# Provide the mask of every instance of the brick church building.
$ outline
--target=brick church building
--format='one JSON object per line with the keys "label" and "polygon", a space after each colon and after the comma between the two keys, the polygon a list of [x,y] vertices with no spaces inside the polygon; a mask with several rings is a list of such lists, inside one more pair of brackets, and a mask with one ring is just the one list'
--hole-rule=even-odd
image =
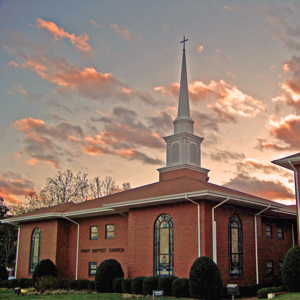
{"label": "brick church building", "polygon": [[201,167],[201,144],[204,138],[194,135],[193,127],[194,122],[190,116],[185,52],[185,48],[183,52],[178,115],[174,122],[174,134],[164,138],[166,145],[166,166],[159,169],[159,181],[154,183],[78,204],[68,203],[38,210],[1,221],[18,225],[18,238],[16,268],[16,278],[31,277],[35,266],[42,259],[51,259],[57,267],[60,277],[72,279],[88,279],[93,280],[97,267],[103,260],[113,258],[120,262],[126,277],[165,275],[174,275],[178,277],[188,277],[191,265],[198,256],[210,256],[220,268],[224,285],[228,283],[249,284],[262,283],[265,278],[279,274],[285,254],[297,241],[297,216],[296,207],[281,204],[210,183],[208,175],[209,170]]}

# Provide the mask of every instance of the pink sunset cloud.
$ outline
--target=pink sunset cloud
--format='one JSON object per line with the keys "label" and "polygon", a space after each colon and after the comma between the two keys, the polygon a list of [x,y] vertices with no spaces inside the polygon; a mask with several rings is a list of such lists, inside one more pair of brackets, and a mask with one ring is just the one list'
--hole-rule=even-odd
{"label": "pink sunset cloud", "polygon": [[89,40],[89,36],[85,33],[81,35],[76,36],[74,33],[71,34],[65,31],[62,27],[58,27],[54,22],[42,20],[43,19],[38,18],[37,20],[38,26],[36,27],[46,29],[48,32],[54,36],[54,40],[57,40],[65,38],[70,40],[73,46],[74,45],[79,49],[85,51],[89,51],[91,48],[88,42]]}
{"label": "pink sunset cloud", "polygon": [[[207,103],[207,107],[221,111],[231,115],[236,115],[246,117],[254,117],[258,114],[261,114],[265,112],[265,105],[263,105],[261,101],[255,99],[249,95],[245,94],[234,85],[227,83],[223,80],[221,80],[218,82],[211,80],[210,84],[206,84],[201,81],[195,81],[189,84],[189,96],[192,101],[199,102],[199,101]],[[160,93],[163,95],[169,95],[178,96],[180,87],[179,83],[174,83],[167,87],[157,87],[153,90]]]}
{"label": "pink sunset cloud", "polygon": [[133,37],[132,31],[131,33],[128,28],[127,28],[123,25],[122,24],[122,28],[120,28],[115,24],[111,24],[110,26],[119,34],[125,38],[127,40],[131,42],[133,42],[136,40]]}

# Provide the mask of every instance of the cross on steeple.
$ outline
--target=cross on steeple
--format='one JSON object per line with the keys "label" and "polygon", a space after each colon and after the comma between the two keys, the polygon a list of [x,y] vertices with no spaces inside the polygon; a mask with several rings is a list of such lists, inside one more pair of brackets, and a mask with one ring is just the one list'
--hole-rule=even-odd
{"label": "cross on steeple", "polygon": [[187,38],[186,40],[184,35],[183,41],[179,42],[182,43],[183,43],[183,49],[185,52],[185,42],[189,40]]}

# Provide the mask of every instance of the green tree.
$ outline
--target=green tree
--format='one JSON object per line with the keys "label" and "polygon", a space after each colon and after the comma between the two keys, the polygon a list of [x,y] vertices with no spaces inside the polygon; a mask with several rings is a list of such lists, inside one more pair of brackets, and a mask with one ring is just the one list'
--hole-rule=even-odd
{"label": "green tree", "polygon": [[[7,268],[14,268],[16,255],[17,233],[17,227],[6,223],[4,224],[0,223],[0,265],[2,265],[6,267]],[[7,206],[5,205],[3,197],[0,196],[0,219],[5,219],[10,217],[8,214],[9,210]]]}

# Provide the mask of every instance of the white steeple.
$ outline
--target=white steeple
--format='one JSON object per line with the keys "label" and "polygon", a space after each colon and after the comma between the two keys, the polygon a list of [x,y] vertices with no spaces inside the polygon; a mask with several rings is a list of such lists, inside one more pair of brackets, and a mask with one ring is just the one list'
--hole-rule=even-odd
{"label": "white steeple", "polygon": [[184,38],[181,43],[184,43],[183,52],[179,99],[178,112],[177,118],[173,121],[174,127],[174,135],[164,137],[164,139],[167,144],[167,151],[166,166],[157,170],[160,172],[160,180],[164,180],[169,179],[180,174],[189,174],[189,175],[202,180],[206,180],[209,170],[205,169],[201,167],[201,145],[203,138],[193,134],[193,126],[194,122],[190,116],[187,74],[186,67],[185,42],[188,40]]}
{"label": "white steeple", "polygon": [[178,114],[177,118],[173,121],[174,127],[174,134],[180,133],[183,132],[187,132],[191,134],[193,134],[193,126],[194,122],[190,116],[189,102],[188,87],[187,75],[186,64],[185,45],[185,41],[187,41],[184,36],[183,42],[184,44],[183,52],[182,65],[181,73],[180,90],[179,98],[178,113]]}

